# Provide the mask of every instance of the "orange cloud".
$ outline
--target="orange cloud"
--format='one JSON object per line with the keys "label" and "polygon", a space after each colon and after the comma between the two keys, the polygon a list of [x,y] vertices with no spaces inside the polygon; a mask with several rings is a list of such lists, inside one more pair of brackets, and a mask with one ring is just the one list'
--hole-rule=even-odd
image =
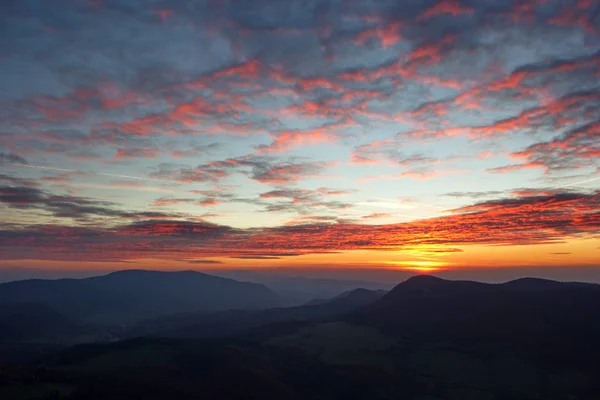
{"label": "orange cloud", "polygon": [[117,153],[115,154],[114,159],[133,158],[158,158],[161,153],[159,149],[141,148],[128,148],[124,149],[117,149]]}
{"label": "orange cloud", "polygon": [[[78,228],[66,226],[38,226],[24,227],[18,231],[0,231],[0,257],[4,259],[28,258],[69,260],[82,251],[97,260],[143,258],[154,258],[231,256],[325,253],[333,251],[366,250],[398,250],[431,247],[484,244],[500,246],[556,243],[577,237],[589,237],[600,230],[600,190],[592,193],[575,193],[569,192],[506,198],[482,202],[454,210],[447,216],[388,225],[366,225],[344,222],[329,216],[309,216],[290,225],[271,228],[240,230],[203,222],[164,220],[146,220],[112,228]],[[23,194],[11,194],[7,196],[20,196],[12,200],[24,199]],[[0,190],[0,200],[4,200],[4,192]]]}

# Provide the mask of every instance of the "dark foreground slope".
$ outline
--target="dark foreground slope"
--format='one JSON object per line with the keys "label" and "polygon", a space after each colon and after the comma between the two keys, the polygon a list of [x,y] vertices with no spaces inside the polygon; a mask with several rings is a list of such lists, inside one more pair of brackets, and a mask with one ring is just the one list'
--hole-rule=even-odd
{"label": "dark foreground slope", "polygon": [[384,295],[384,291],[359,288],[341,294],[332,298],[301,306],[289,307],[278,307],[261,310],[231,310],[197,314],[175,314],[142,321],[119,332],[118,336],[124,338],[143,336],[153,336],[194,339],[203,338],[219,338],[248,333],[262,327],[268,332],[273,327],[289,324],[321,321],[336,320],[349,313],[373,303]]}
{"label": "dark foreground slope", "polygon": [[58,338],[75,333],[82,333],[83,327],[57,312],[42,304],[34,303],[17,303],[8,305],[0,305],[0,342],[6,341],[29,340],[41,338]]}
{"label": "dark foreground slope", "polygon": [[465,281],[451,281],[429,276],[417,276],[398,285],[379,301],[351,318],[353,322],[372,326],[392,335],[423,338],[482,349],[511,350],[551,357],[561,360],[573,359],[590,354],[600,355],[600,347],[596,338],[600,337],[600,319],[595,317],[600,315],[600,285],[576,283],[566,283],[528,278],[501,284],[488,284]]}
{"label": "dark foreground slope", "polygon": [[129,323],[136,320],[179,312],[216,311],[214,310],[265,308],[276,306],[279,300],[277,295],[263,285],[236,281],[192,271],[168,272],[130,270],[112,273],[107,275],[83,279],[31,280],[18,281],[0,284],[0,304],[6,305],[24,302],[33,302],[42,304],[68,317],[88,322],[103,323]]}
{"label": "dark foreground slope", "polygon": [[[597,400],[600,396],[600,373],[597,317],[600,301],[598,286],[525,279],[498,285],[447,281],[429,277],[416,277],[401,284],[373,303],[346,309],[340,312],[320,311],[319,318],[299,318],[265,325],[222,339],[139,338],[113,343],[76,346],[46,358],[38,365],[0,370],[0,397],[24,399],[34,391],[43,398],[88,399],[171,399],[216,398],[225,399],[367,399],[456,400]],[[303,307],[289,309],[298,315],[316,315]],[[274,313],[283,319],[283,310]]]}

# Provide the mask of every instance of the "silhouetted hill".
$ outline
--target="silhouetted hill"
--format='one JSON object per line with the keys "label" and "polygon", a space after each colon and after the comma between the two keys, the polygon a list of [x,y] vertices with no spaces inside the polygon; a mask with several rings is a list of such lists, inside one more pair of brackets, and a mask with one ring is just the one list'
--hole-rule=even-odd
{"label": "silhouetted hill", "polygon": [[314,299],[306,303],[305,306],[309,306],[336,303],[344,303],[358,307],[372,303],[380,298],[388,292],[385,290],[371,290],[362,288],[358,288],[344,292],[332,298],[326,299]]}
{"label": "silhouetted hill", "polygon": [[353,290],[357,288],[364,288],[370,290],[390,290],[394,285],[361,280],[333,279],[327,278],[313,278],[301,276],[284,276],[262,272],[261,273],[245,270],[234,270],[230,271],[215,272],[219,276],[223,276],[229,278],[263,284],[277,293],[286,301],[285,305],[293,306],[305,304],[315,299],[330,299],[342,293]]}
{"label": "silhouetted hill", "polygon": [[598,321],[600,286],[526,279],[500,284],[445,280],[429,276],[418,276],[401,283],[382,297],[365,290],[350,291],[319,305],[259,310],[235,310],[198,314],[175,315],[144,322],[153,326],[139,327],[142,334],[158,329],[156,335],[115,342],[79,345],[56,353],[35,366],[0,368],[0,398],[29,399],[33,390],[39,398],[97,399],[162,398],[277,399],[428,399],[595,400],[600,399]]}
{"label": "silhouetted hill", "polygon": [[193,338],[215,338],[241,334],[264,326],[286,324],[297,322],[320,321],[338,317],[372,303],[381,297],[386,291],[373,291],[365,289],[356,289],[337,296],[322,303],[291,307],[274,308],[262,310],[230,310],[217,312],[197,314],[176,314],[143,321],[121,333],[127,337],[154,335],[166,337]]}
{"label": "silhouetted hill", "polygon": [[83,332],[83,327],[70,319],[43,304],[35,303],[17,303],[0,305],[0,342],[5,341],[20,341],[52,338],[58,338]]}
{"label": "silhouetted hill", "polygon": [[600,320],[589,316],[600,315],[600,285],[557,282],[530,278],[499,284],[488,284],[465,281],[451,281],[429,276],[417,276],[399,284],[379,300],[353,316],[353,321],[378,327],[383,331],[396,335],[426,338],[462,344],[493,346],[500,348],[517,348],[545,352],[552,348],[555,355],[559,351],[564,355],[570,352],[579,354],[586,351],[600,351],[593,338],[600,336]]}
{"label": "silhouetted hill", "polygon": [[112,273],[108,275],[81,279],[39,280],[26,280],[0,284],[0,304],[27,302],[41,303],[71,318],[81,319],[90,322],[115,323],[128,323],[135,320],[180,312],[191,312],[233,309],[256,309],[276,306],[279,300],[277,295],[263,285],[232,280],[193,271],[171,272],[130,270]]}

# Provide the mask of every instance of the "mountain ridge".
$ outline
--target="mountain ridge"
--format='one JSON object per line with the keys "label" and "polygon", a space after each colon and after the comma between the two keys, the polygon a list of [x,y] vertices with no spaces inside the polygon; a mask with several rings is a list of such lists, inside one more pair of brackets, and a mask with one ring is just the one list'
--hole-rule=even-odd
{"label": "mountain ridge", "polygon": [[277,306],[280,300],[278,295],[264,285],[238,281],[194,271],[169,271],[123,270],[99,276],[76,279],[72,278],[52,280],[37,279],[15,281],[0,284],[0,304],[27,302],[43,303],[65,315],[86,320],[90,322],[115,322],[152,317],[176,312],[224,310],[234,308],[267,308]]}

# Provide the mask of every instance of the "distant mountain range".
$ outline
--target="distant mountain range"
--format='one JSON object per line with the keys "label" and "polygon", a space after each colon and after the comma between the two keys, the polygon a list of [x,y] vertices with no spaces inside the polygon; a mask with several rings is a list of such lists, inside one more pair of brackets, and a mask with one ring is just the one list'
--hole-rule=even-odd
{"label": "distant mountain range", "polygon": [[29,340],[54,338],[58,338],[83,332],[84,330],[82,326],[43,304],[37,303],[15,303],[0,305],[0,342],[5,341],[17,341],[25,339]]}
{"label": "distant mountain range", "polygon": [[244,334],[263,327],[300,323],[313,322],[339,318],[341,316],[373,303],[386,293],[383,291],[376,291],[359,288],[341,294],[332,298],[321,300],[301,306],[287,307],[279,307],[262,310],[231,310],[198,314],[174,314],[153,319],[145,320],[121,332],[121,337],[154,336],[184,338],[214,338]]}
{"label": "distant mountain range", "polygon": [[389,284],[364,280],[334,279],[298,276],[280,275],[275,273],[248,271],[249,270],[233,270],[231,271],[215,271],[216,275],[238,280],[263,284],[279,294],[285,302],[285,305],[291,306],[304,304],[315,299],[329,299],[342,293],[346,292],[359,288],[371,290],[390,290],[395,284]]}
{"label": "distant mountain range", "polygon": [[374,302],[389,292],[381,289],[377,290],[371,290],[363,288],[356,288],[358,289],[349,290],[331,298],[325,299],[314,299],[306,303],[305,306],[312,306],[317,305],[342,303],[351,305],[360,306],[366,305]]}
{"label": "distant mountain range", "polygon": [[[268,289],[201,274],[128,271],[97,278],[102,284],[89,285],[87,278],[68,285],[83,284],[93,296],[84,299],[79,309],[101,310],[105,315],[115,311],[104,303],[90,303],[98,294],[98,287],[114,289],[130,314],[139,308],[139,299],[170,298],[169,307],[157,308],[154,313],[174,310],[180,303],[189,308],[155,317],[104,330],[72,320],[73,309],[63,305],[76,293],[73,288],[61,299],[55,290],[35,294],[29,282],[21,283],[36,300],[52,299],[56,308],[43,303],[3,303],[0,307],[0,355],[0,363],[42,360],[28,365],[0,367],[0,398],[29,399],[34,388],[37,398],[96,399],[142,398],[147,399],[215,397],[225,399],[344,399],[348,398],[434,400],[493,399],[530,400],[600,399],[599,365],[600,353],[600,285],[559,282],[529,278],[498,284],[446,280],[430,276],[415,276],[387,291],[358,288],[296,307],[269,307],[264,304],[279,299]],[[242,300],[205,307],[206,293],[197,307],[194,288],[204,288],[207,282],[218,282],[218,288],[246,290],[244,299],[255,299],[251,310]],[[133,297],[123,297],[131,286],[135,288]],[[182,280],[181,296],[172,293]],[[228,304],[234,309],[213,309]],[[81,335],[76,341],[68,338],[74,334]],[[256,293],[266,293],[258,302]],[[0,284],[0,297],[6,295]]]}
{"label": "distant mountain range", "polygon": [[0,284],[0,306],[4,305],[24,303],[39,303],[69,318],[91,323],[102,323],[107,324],[126,323],[162,315],[185,312],[207,312],[232,309],[259,309],[279,306],[281,299],[277,294],[263,285],[254,283],[242,282],[193,271],[169,272],[134,270],[126,270],[102,276],[80,279],[36,280],[17,281]]}

